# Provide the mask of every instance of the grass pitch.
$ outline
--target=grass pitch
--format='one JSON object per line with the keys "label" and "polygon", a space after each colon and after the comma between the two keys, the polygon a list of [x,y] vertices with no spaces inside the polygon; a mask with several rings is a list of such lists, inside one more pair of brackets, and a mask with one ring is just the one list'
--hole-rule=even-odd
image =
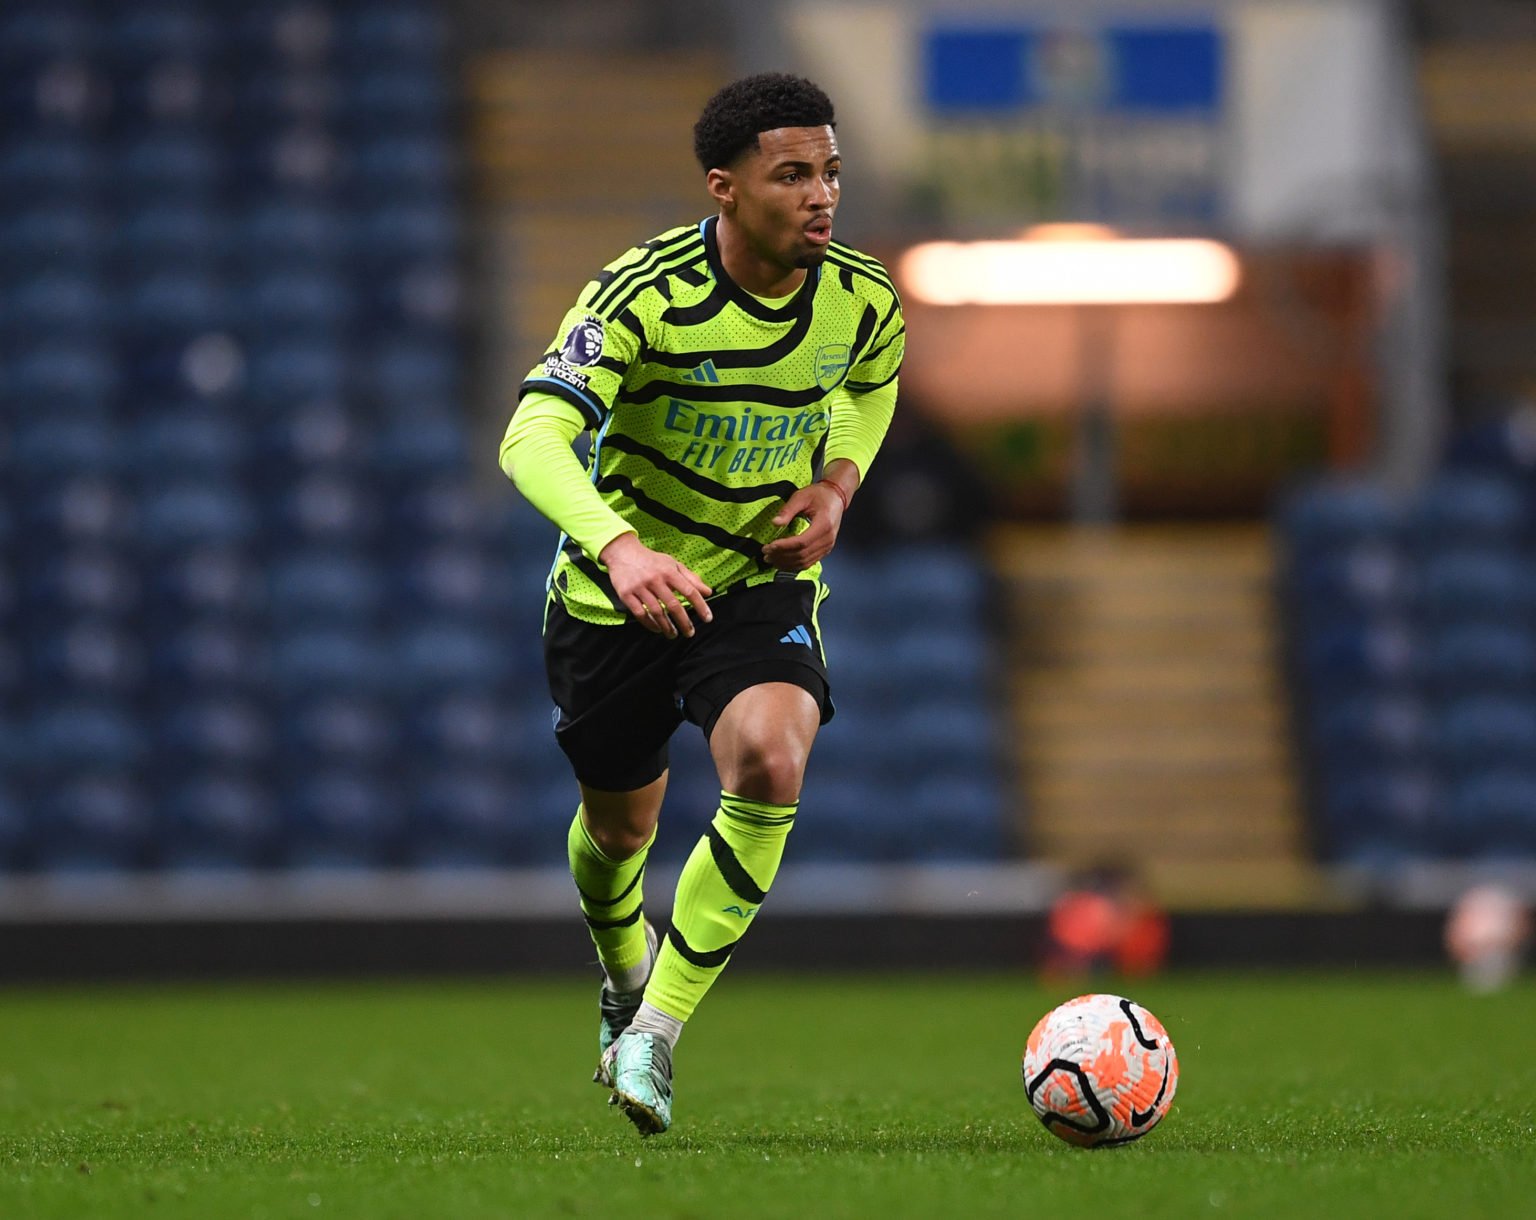
{"label": "grass pitch", "polygon": [[1033,1118],[1018,1079],[1019,1051],[1035,1019],[1074,989],[1045,989],[1023,978],[927,975],[857,980],[762,976],[742,967],[725,977],[679,1045],[674,1130],[643,1142],[589,1081],[595,1053],[595,986],[573,982],[26,990],[0,996],[0,1217],[740,1217],[1199,1216],[1499,1218],[1531,1214],[1536,1189],[1536,985],[1473,998],[1444,976],[1175,976],[1124,988],[1164,1020],[1180,1054],[1182,1077],[1173,1114],[1137,1145],[1087,1153],[1061,1144]]}

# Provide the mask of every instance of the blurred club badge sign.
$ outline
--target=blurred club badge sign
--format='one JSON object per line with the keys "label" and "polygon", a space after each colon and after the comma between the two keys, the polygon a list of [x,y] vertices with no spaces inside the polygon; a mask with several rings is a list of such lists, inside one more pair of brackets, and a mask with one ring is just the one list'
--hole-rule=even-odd
{"label": "blurred club badge sign", "polygon": [[923,34],[921,49],[927,151],[912,187],[918,207],[935,220],[990,226],[1067,219],[1162,227],[1203,227],[1220,218],[1224,40],[1215,21],[1196,18],[1163,24],[1031,24],[991,18],[935,20]]}

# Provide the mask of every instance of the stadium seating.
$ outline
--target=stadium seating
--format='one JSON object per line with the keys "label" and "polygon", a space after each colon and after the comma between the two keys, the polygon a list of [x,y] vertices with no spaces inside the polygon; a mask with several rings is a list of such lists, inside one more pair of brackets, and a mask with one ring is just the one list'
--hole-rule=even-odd
{"label": "stadium seating", "polygon": [[1476,464],[1453,459],[1413,494],[1395,497],[1365,480],[1332,480],[1299,491],[1282,506],[1277,522],[1283,554],[1281,595],[1289,632],[1292,681],[1322,850],[1333,859],[1382,866],[1423,858],[1489,859],[1536,854],[1536,806],[1529,769],[1536,750],[1536,507],[1512,463],[1500,469],[1479,444]]}
{"label": "stadium seating", "polygon": [[[553,738],[537,635],[555,531],[507,488],[492,500],[474,487],[492,455],[472,452],[462,414],[460,158],[443,13],[427,0],[267,2],[14,0],[0,6],[0,870],[561,865],[575,793]],[[928,545],[835,557],[823,625],[843,714],[823,735],[796,850],[821,859],[987,858],[1006,850],[978,560]],[[719,786],[698,733],[679,734],[666,852],[680,859],[715,806]],[[1454,528],[1496,534],[1497,504],[1444,513]]]}

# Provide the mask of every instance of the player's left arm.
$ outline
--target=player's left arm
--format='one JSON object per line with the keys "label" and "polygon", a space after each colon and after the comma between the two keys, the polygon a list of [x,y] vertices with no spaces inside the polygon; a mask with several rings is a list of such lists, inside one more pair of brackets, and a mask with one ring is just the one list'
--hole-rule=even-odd
{"label": "player's left arm", "polygon": [[904,354],[905,327],[899,300],[892,288],[882,303],[883,311],[873,337],[831,398],[829,427],[821,479],[791,494],[773,520],[779,527],[790,527],[797,517],[807,521],[806,529],[772,541],[763,549],[764,562],[783,571],[802,571],[816,564],[833,549],[844,513],[867,474],[893,417],[897,394],[898,376]]}
{"label": "player's left arm", "polygon": [[802,571],[820,561],[833,549],[844,515],[873,462],[894,414],[898,381],[894,378],[876,389],[857,395],[841,388],[834,397],[821,479],[793,493],[773,519],[776,526],[789,526],[798,516],[808,522],[807,529],[770,542],[764,549],[764,561],[781,570]]}

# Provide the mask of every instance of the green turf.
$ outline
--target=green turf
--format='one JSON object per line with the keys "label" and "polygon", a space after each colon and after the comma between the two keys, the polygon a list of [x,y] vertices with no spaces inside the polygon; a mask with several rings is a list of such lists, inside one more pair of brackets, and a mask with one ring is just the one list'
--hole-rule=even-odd
{"label": "green turf", "polygon": [[1536,987],[1472,998],[1441,977],[1171,976],[1132,989],[1166,1024],[1179,1050],[1183,1076],[1172,1116],[1138,1145],[1087,1153],[1060,1144],[1032,1117],[1018,1080],[1018,1053],[1035,1018],[1070,991],[1043,989],[1025,978],[924,976],[860,981],[765,977],[743,968],[726,976],[680,1044],[674,1131],[642,1142],[589,1081],[595,1045],[594,988],[569,982],[16,991],[0,996],[0,1216],[373,1217],[589,1216],[737,1218],[1072,1216],[1516,1217],[1536,1207]]}

